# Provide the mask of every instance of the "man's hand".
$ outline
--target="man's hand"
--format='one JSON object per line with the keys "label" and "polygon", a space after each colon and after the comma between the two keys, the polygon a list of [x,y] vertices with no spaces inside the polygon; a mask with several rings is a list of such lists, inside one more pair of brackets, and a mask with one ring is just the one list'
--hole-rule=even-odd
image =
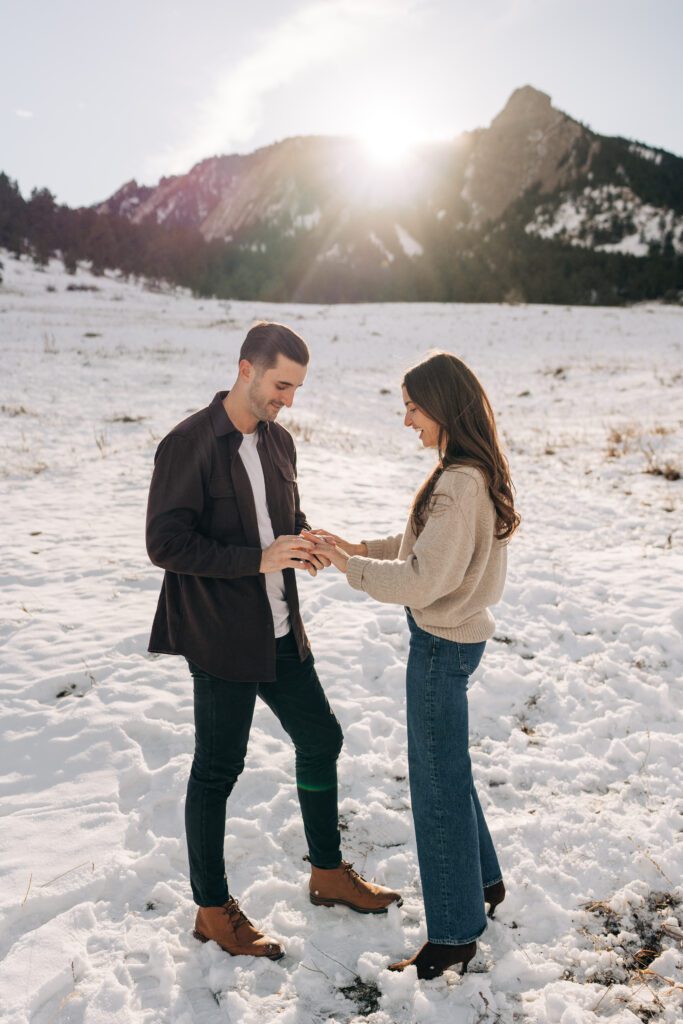
{"label": "man's hand", "polygon": [[314,577],[317,573],[317,569],[329,565],[329,561],[313,550],[315,545],[310,541],[300,536],[281,535],[269,546],[263,550],[260,566],[260,572],[265,573],[280,571],[286,568],[305,569]]}
{"label": "man's hand", "polygon": [[367,545],[363,542],[356,544],[349,542],[327,530],[321,529],[317,529],[312,531],[302,531],[302,536],[310,537],[315,540],[316,535],[327,538],[333,542],[338,547],[350,555],[357,555],[368,556]]}
{"label": "man's hand", "polygon": [[307,536],[314,540],[315,544],[315,552],[318,557],[327,559],[338,568],[341,572],[346,573],[349,559],[349,553],[337,544],[334,535],[329,535],[325,534],[321,531],[307,532]]}

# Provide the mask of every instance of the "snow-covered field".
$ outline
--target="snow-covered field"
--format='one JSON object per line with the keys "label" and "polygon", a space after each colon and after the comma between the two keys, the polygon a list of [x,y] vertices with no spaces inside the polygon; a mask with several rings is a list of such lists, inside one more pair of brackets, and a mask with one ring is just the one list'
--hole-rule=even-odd
{"label": "snow-covered field", "polygon": [[[440,305],[304,307],[202,301],[80,272],[74,280],[55,265],[42,272],[5,255],[1,290],[0,471],[2,706],[0,1004],[3,1024],[62,1022],[136,1024],[313,1024],[318,1021],[459,1024],[680,1022],[683,1017],[683,741],[681,732],[683,481],[669,478],[683,471],[683,310],[670,307],[611,309]],[[305,335],[314,357],[305,387],[284,420],[297,437],[302,504],[312,522],[357,539],[401,530],[412,493],[429,468],[431,457],[401,425],[400,373],[433,346],[449,348],[470,363],[489,391],[507,444],[524,524],[510,548],[510,573],[496,632],[471,687],[472,752],[477,781],[510,892],[482,939],[472,973],[425,982],[384,970],[392,957],[415,950],[425,937],[408,795],[403,682],[408,637],[402,609],[373,603],[332,571],[299,582],[319,673],[346,734],[340,769],[345,854],[361,871],[403,891],[406,902],[382,920],[310,906],[291,749],[267,708],[257,711],[247,766],[231,800],[226,850],[231,886],[249,915],[286,945],[288,956],[278,963],[234,959],[190,937],[194,911],[187,880],[182,804],[193,744],[191,685],[184,661],[145,653],[161,575],[146,559],[143,530],[146,495],[156,443],[172,425],[232,382],[239,343],[256,316],[283,320]]]}

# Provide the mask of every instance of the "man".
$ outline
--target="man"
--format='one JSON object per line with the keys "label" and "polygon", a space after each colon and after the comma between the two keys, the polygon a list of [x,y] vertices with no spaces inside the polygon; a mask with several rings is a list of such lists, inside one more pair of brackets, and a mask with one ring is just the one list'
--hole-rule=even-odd
{"label": "man", "polygon": [[149,557],[166,571],[148,650],[186,656],[194,683],[195,752],[188,785],[185,814],[191,887],[198,908],[193,935],[201,941],[215,940],[227,953],[279,958],[285,954],[277,942],[262,933],[245,917],[228,888],[223,853],[227,799],[243,767],[256,696],[270,707],[294,743],[297,788],[311,864],[310,900],[318,905],[342,904],[362,913],[382,913],[401,896],[364,880],[341,857],[338,825],[336,763],[344,737],[318,680],[299,610],[294,569],[307,569],[312,575],[326,563],[313,555],[314,544],[298,535],[309,526],[299,504],[294,443],[289,433],[275,421],[282,406],[290,407],[306,376],[309,353],[304,341],[285,325],[261,322],[249,330],[240,352],[238,377],[231,391],[218,393],[209,406],[180,423],[159,443],[149,495],[146,538]]}

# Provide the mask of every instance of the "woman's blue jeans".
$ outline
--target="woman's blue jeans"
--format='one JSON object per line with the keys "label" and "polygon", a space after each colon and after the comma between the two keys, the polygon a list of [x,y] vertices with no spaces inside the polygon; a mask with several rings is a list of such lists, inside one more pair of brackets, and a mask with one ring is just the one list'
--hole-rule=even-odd
{"label": "woman's blue jeans", "polygon": [[475,940],[486,928],[486,918],[483,888],[501,880],[502,875],[494,847],[473,782],[468,745],[468,709],[467,690],[469,677],[480,663],[486,643],[460,643],[435,636],[419,628],[409,611],[410,645],[407,669],[407,714],[409,777],[418,856],[429,941],[438,944],[461,944]]}

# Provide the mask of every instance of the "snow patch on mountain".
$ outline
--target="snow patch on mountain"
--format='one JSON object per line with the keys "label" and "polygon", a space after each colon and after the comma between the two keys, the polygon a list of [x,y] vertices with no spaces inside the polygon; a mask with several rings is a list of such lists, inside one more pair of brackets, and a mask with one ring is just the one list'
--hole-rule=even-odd
{"label": "snow patch on mountain", "polygon": [[405,254],[410,257],[419,256],[423,254],[423,247],[407,230],[397,223],[395,229],[401,246]]}
{"label": "snow patch on mountain", "polygon": [[650,161],[658,165],[660,165],[662,161],[662,153],[652,149],[649,147],[636,143],[632,143],[629,147],[629,152],[642,158]]}
{"label": "snow patch on mountain", "polygon": [[652,247],[663,247],[669,242],[677,254],[683,254],[683,218],[670,209],[661,208],[645,202],[628,186],[606,185],[587,187],[577,195],[567,195],[557,207],[547,203],[536,206],[533,219],[524,227],[527,233],[545,239],[554,239],[574,245],[599,251],[623,253],[641,257],[650,255]]}
{"label": "snow patch on mountain", "polygon": [[156,213],[157,222],[161,224],[172,214],[174,213],[177,205],[173,196],[167,203],[158,207]]}
{"label": "snow patch on mountain", "polygon": [[293,225],[297,228],[302,228],[306,230],[311,230],[319,224],[321,217],[321,212],[319,208],[315,208],[313,211],[306,213],[298,213],[293,219]]}
{"label": "snow patch on mountain", "polygon": [[323,252],[317,254],[316,259],[318,262],[329,261],[338,261],[344,259],[344,254],[339,242],[335,241],[328,249]]}
{"label": "snow patch on mountain", "polygon": [[390,263],[394,261],[395,257],[393,253],[388,249],[376,233],[377,232],[372,231],[369,236],[370,240],[380,251],[385,259]]}

